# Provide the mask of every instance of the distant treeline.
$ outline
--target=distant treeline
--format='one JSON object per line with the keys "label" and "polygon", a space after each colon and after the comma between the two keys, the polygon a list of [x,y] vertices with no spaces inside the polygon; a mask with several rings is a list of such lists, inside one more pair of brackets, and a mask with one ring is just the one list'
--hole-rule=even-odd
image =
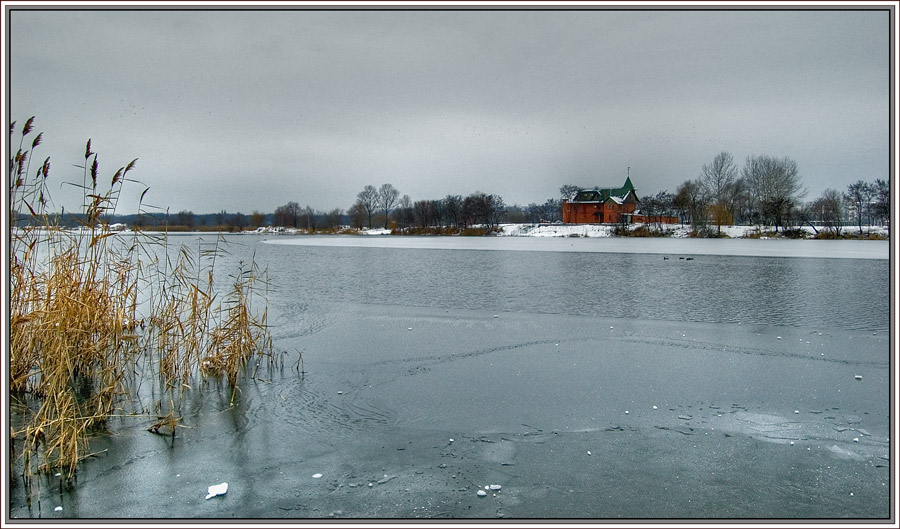
{"label": "distant treeline", "polygon": [[[890,219],[890,188],[885,179],[866,182],[859,180],[847,186],[846,191],[827,189],[813,200],[804,202],[806,191],[801,182],[796,162],[787,157],[751,156],[740,169],[728,152],[721,152],[708,164],[702,165],[698,178],[685,180],[672,194],[666,190],[641,196],[638,208],[642,214],[659,218],[665,216],[677,217],[682,224],[691,224],[700,235],[718,233],[722,225],[754,225],[783,230],[804,225],[827,229],[839,237],[842,226],[885,225]],[[475,227],[489,231],[504,223],[561,223],[563,200],[570,200],[582,187],[568,184],[559,187],[559,195],[538,203],[507,205],[501,196],[477,191],[466,196],[448,195],[442,198],[414,200],[386,182],[379,187],[367,184],[347,211],[340,208],[324,211],[291,200],[270,213],[219,212],[198,214],[188,210],[171,213],[162,212],[120,215],[111,212],[100,217],[105,224],[122,224],[130,228],[156,229],[165,228],[171,231],[239,231],[264,227],[291,228],[310,232],[381,227],[402,233],[424,232],[455,233]],[[63,227],[84,226],[83,215],[64,213],[49,215],[49,223]],[[25,215],[17,219],[18,225],[44,221]]]}

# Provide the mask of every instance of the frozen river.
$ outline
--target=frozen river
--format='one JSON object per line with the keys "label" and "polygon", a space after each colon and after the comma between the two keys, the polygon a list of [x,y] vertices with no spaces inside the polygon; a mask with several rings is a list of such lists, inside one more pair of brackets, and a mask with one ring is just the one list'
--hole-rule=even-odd
{"label": "frozen river", "polygon": [[[715,241],[679,240],[230,236],[235,244],[220,273],[253,255],[270,277],[269,317],[276,350],[288,352],[285,368],[245,379],[236,405],[229,409],[227,388],[210,385],[185,401],[184,428],[174,440],[150,434],[140,419],[113,420],[114,435],[94,442],[101,455],[85,462],[71,491],[50,480],[39,505],[26,506],[20,486],[11,492],[12,517],[392,519],[405,518],[499,519],[881,519],[890,515],[889,443],[890,275],[887,243],[872,241]],[[208,486],[228,481],[228,494],[205,501]],[[301,351],[306,373],[302,377],[289,367]]]}

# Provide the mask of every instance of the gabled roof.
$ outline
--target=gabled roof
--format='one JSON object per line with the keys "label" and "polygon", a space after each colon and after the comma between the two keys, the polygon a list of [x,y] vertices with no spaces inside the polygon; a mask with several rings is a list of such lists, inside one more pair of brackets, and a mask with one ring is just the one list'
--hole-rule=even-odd
{"label": "gabled roof", "polygon": [[[583,189],[576,194],[572,201],[575,202],[598,202],[603,203],[611,199],[620,204],[627,198],[628,194],[634,191],[634,187],[629,177],[627,177],[625,182],[621,188],[605,188]],[[635,199],[637,199],[636,192]]]}

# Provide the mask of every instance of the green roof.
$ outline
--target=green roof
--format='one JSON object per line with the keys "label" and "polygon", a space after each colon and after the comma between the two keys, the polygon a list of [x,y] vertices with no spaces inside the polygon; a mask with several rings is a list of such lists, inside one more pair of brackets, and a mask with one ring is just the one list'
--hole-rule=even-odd
{"label": "green roof", "polygon": [[616,188],[606,188],[584,189],[578,192],[572,201],[579,202],[584,202],[595,201],[604,202],[611,197],[625,198],[629,192],[634,191],[634,187],[629,177],[627,177],[625,182],[622,187]]}

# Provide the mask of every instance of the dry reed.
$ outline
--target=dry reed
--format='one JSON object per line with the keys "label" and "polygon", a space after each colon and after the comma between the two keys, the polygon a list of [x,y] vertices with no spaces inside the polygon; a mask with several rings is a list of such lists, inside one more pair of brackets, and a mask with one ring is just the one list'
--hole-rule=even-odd
{"label": "dry reed", "polygon": [[[21,411],[18,424],[10,431],[11,443],[27,484],[35,473],[56,470],[73,479],[79,462],[88,456],[89,437],[113,415],[148,416],[126,411],[122,403],[128,395],[133,398],[143,378],[157,378],[167,393],[168,414],[158,406],[153,432],[165,425],[173,434],[180,418],[176,416],[183,393],[203,376],[224,377],[236,391],[240,374],[253,354],[271,355],[271,341],[266,324],[265,297],[259,294],[259,283],[266,287],[263,275],[255,265],[240,270],[223,302],[218,302],[213,280],[216,257],[224,253],[223,237],[196,252],[182,246],[173,264],[168,239],[136,232],[130,240],[99,228],[101,215],[115,212],[123,182],[137,182],[127,176],[136,166],[136,159],[116,171],[106,192],[98,193],[99,164],[89,139],[85,151],[84,175],[81,187],[84,207],[79,219],[86,231],[76,234],[53,225],[47,212],[49,197],[46,184],[50,168],[49,158],[29,177],[30,160],[43,135],[34,136],[30,149],[22,147],[33,130],[34,118],[30,118],[22,129],[18,150],[10,159],[10,260],[10,356],[9,389]],[[262,296],[262,317],[255,316],[251,301]]]}

